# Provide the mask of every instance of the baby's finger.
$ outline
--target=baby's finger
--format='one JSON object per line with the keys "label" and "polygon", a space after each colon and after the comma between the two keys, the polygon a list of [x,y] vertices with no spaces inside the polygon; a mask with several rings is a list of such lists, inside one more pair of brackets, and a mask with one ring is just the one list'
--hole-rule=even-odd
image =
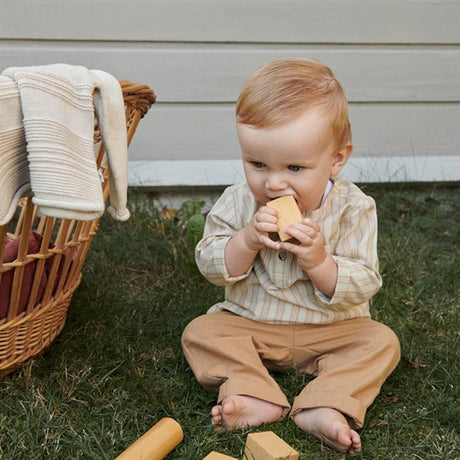
{"label": "baby's finger", "polygon": [[306,226],[312,228],[314,231],[319,232],[320,230],[320,228],[317,222],[310,218],[304,218],[301,223]]}
{"label": "baby's finger", "polygon": [[299,224],[295,224],[287,226],[284,230],[285,232],[297,240],[301,244],[305,246],[311,244],[312,239],[314,238],[317,233],[317,231],[310,227],[301,223]]}
{"label": "baby's finger", "polygon": [[263,236],[261,239],[261,242],[265,244],[265,246],[272,249],[279,250],[281,246],[279,241],[275,241],[268,237]]}
{"label": "baby's finger", "polygon": [[287,242],[280,242],[279,245],[279,249],[290,252],[297,256],[301,256],[301,252],[304,247],[304,245]]}
{"label": "baby's finger", "polygon": [[274,233],[278,232],[278,227],[275,221],[275,223],[265,222],[266,221],[262,222],[256,222],[255,226],[256,226],[257,231],[258,231],[262,233]]}
{"label": "baby's finger", "polygon": [[256,214],[261,216],[265,216],[262,218],[267,219],[268,219],[273,222],[273,219],[278,220],[280,213],[275,209],[271,208],[267,206],[262,206],[257,212]]}

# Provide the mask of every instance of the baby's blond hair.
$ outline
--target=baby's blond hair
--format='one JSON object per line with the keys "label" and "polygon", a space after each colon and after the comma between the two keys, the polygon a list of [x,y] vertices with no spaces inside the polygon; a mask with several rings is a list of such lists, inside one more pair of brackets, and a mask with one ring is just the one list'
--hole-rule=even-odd
{"label": "baby's blond hair", "polygon": [[259,128],[266,128],[282,122],[292,120],[309,110],[317,107],[324,111],[324,114],[331,117],[333,134],[336,138],[338,148],[343,147],[351,138],[351,131],[348,114],[348,103],[343,89],[329,67],[317,61],[299,58],[278,60],[267,63],[255,71],[244,84],[236,104],[236,116],[239,123],[246,124]]}

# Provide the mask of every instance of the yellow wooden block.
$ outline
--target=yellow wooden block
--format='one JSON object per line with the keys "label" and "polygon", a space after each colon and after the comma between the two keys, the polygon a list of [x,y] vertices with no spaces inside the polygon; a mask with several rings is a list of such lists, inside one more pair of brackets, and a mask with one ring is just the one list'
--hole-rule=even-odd
{"label": "yellow wooden block", "polygon": [[285,241],[293,238],[282,230],[287,226],[291,224],[300,222],[303,218],[303,216],[298,206],[296,201],[292,195],[289,195],[278,198],[267,203],[267,206],[271,207],[279,211],[280,215],[278,220],[279,232],[279,237],[281,241]]}
{"label": "yellow wooden block", "polygon": [[217,451],[211,451],[207,456],[202,459],[205,460],[237,460],[235,457],[231,457],[221,453],[215,452]]}
{"label": "yellow wooden block", "polygon": [[243,459],[244,460],[298,460],[300,454],[283,440],[270,430],[266,432],[250,433],[247,437]]}
{"label": "yellow wooden block", "polygon": [[161,420],[145,433],[115,459],[118,460],[163,460],[183,439],[183,432],[181,426],[172,418],[166,417]]}

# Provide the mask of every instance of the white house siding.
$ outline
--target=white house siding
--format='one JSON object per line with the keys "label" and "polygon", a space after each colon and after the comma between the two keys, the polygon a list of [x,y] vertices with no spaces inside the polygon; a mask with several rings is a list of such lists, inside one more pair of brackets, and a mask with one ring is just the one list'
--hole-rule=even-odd
{"label": "white house siding", "polygon": [[130,150],[130,184],[161,188],[195,187],[228,185],[242,177],[239,147],[234,130],[234,104],[243,81],[260,65],[274,59],[289,57],[308,57],[321,60],[331,67],[345,88],[349,100],[355,151],[343,174],[358,182],[389,181],[460,181],[460,0],[133,0],[129,1],[113,0],[0,0],[0,68],[63,62],[106,70],[119,78],[149,84],[155,91],[159,100],[140,126]]}

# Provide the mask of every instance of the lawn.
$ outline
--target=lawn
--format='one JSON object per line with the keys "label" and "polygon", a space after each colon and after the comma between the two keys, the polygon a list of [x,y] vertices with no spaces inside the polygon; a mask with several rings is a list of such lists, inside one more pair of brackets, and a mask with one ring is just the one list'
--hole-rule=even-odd
{"label": "lawn", "polygon": [[[163,417],[173,417],[184,430],[184,441],[166,458],[199,460],[213,450],[241,459],[247,432],[272,430],[301,453],[300,459],[340,459],[348,457],[324,447],[314,438],[302,432],[287,418],[276,423],[233,433],[213,432],[208,415],[216,397],[197,384],[181,352],[180,335],[186,324],[222,297],[223,291],[204,280],[196,268],[185,224],[200,205],[192,199],[179,211],[157,211],[150,193],[132,190],[130,194],[131,219],[123,223],[104,217],[85,264],[83,281],[73,298],[64,330],[43,356],[26,364],[21,370],[0,380],[0,459],[113,459]],[[460,186],[426,185],[386,185],[361,185],[377,202],[379,218],[379,254],[384,286],[372,301],[372,317],[389,325],[401,340],[402,360],[369,410],[361,435],[364,445],[362,453],[354,458],[371,459],[460,459],[459,330],[459,296]],[[309,378],[293,370],[275,375],[291,401]]]}

